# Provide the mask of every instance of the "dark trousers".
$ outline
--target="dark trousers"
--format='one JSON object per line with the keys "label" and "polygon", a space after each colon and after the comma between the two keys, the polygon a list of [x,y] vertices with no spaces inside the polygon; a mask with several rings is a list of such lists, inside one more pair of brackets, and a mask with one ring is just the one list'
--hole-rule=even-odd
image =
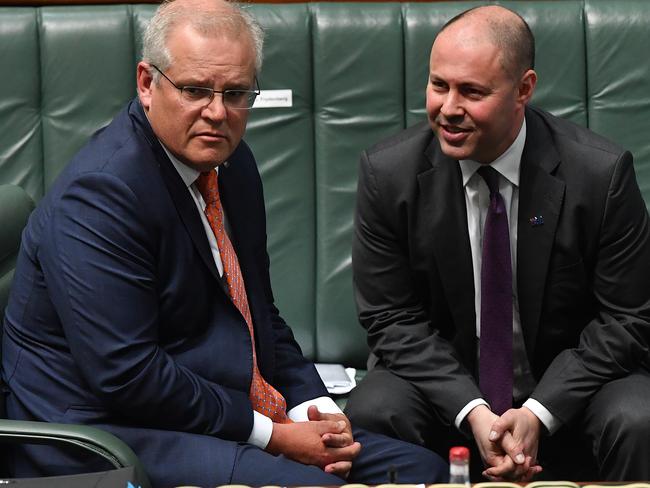
{"label": "dark trousers", "polygon": [[437,454],[418,446],[356,428],[353,432],[354,438],[362,444],[361,454],[353,461],[353,467],[347,480],[325,473],[319,467],[302,465],[281,456],[275,457],[259,449],[250,446],[242,447],[232,477],[231,483],[243,484],[251,486],[274,485],[286,486],[299,485],[335,486],[347,483],[362,483],[370,485],[376,485],[389,482],[394,475],[396,482],[407,484],[447,482],[449,473],[447,464]]}
{"label": "dark trousers", "polygon": [[[436,453],[422,447],[356,428],[352,430],[354,438],[362,444],[361,452],[355,460],[347,480],[324,472],[320,467],[304,465],[282,456],[274,456],[250,444],[221,440],[200,435],[191,436],[185,435],[181,436],[173,431],[163,432],[159,443],[143,442],[150,449],[141,449],[137,440],[132,444],[145,468],[154,488],[166,488],[183,484],[209,487],[225,484],[256,486],[274,485],[279,486],[335,486],[350,483],[377,485],[393,481],[407,484],[447,482],[450,468]],[[28,477],[98,471],[110,469],[108,464],[97,456],[83,455],[75,450],[48,446],[17,446],[13,451],[15,476]],[[232,450],[218,450],[214,447],[218,445],[232,444]],[[191,449],[182,449],[190,443],[195,441]],[[144,428],[142,439],[146,439]],[[197,445],[204,448],[196,449]]]}
{"label": "dark trousers", "polygon": [[[641,371],[603,385],[574,425],[564,426],[551,436],[541,437],[538,456],[544,470],[539,479],[569,479],[579,481],[609,480],[614,481],[650,480],[650,372]],[[472,449],[471,469],[473,481],[481,481],[482,462],[473,440],[457,430],[454,425],[447,425],[437,414],[434,407],[413,385],[391,373],[381,365],[369,372],[352,393],[346,407],[346,413],[354,424],[369,430],[427,447],[444,457],[448,455],[449,448],[455,445],[465,445]]]}

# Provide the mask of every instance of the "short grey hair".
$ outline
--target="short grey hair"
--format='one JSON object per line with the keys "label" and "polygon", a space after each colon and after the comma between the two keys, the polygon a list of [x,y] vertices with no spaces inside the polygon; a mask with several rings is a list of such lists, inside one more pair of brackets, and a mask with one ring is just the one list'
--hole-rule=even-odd
{"label": "short grey hair", "polygon": [[[157,67],[163,71],[167,70],[173,61],[167,46],[167,40],[170,33],[174,28],[180,25],[188,25],[205,35],[218,35],[224,33],[238,36],[243,32],[249,34],[255,53],[255,66],[256,72],[260,71],[263,60],[264,33],[258,22],[246,8],[235,1],[220,2],[214,1],[215,8],[222,3],[224,9],[207,9],[183,8],[173,0],[165,0],[157,9],[144,31],[142,60]],[[160,75],[156,70],[151,70],[154,82],[158,83]]]}

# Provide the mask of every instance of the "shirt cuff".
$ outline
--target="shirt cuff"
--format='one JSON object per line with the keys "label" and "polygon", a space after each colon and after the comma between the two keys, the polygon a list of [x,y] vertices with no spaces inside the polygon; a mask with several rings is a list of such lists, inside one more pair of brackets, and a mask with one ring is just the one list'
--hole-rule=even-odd
{"label": "shirt cuff", "polygon": [[481,398],[477,398],[469,402],[459,413],[456,418],[454,423],[457,429],[461,430],[461,425],[465,418],[469,413],[472,409],[479,405],[486,405],[489,409],[489,404],[485,400]]}
{"label": "shirt cuff", "polygon": [[561,422],[548,411],[543,405],[533,398],[528,398],[522,406],[527,408],[534,413],[546,428],[549,434],[553,434],[561,426]]}
{"label": "shirt cuff", "polygon": [[[336,403],[329,397],[324,396],[310,400],[298,405],[287,412],[288,417],[295,422],[308,421],[308,407],[312,405],[316,405],[321,413],[343,413]],[[256,411],[253,411],[254,418],[252,430],[247,442],[260,448],[265,449],[269,442],[273,431],[273,424],[272,420]]]}
{"label": "shirt cuff", "polygon": [[293,422],[301,422],[308,421],[308,407],[312,405],[316,405],[321,413],[333,413],[331,414],[343,413],[336,403],[329,397],[323,396],[302,403],[294,407],[286,413]]}
{"label": "shirt cuff", "polygon": [[250,435],[247,441],[248,443],[265,450],[270,440],[273,429],[273,423],[271,419],[254,410],[253,412],[254,417],[253,422],[253,427]]}

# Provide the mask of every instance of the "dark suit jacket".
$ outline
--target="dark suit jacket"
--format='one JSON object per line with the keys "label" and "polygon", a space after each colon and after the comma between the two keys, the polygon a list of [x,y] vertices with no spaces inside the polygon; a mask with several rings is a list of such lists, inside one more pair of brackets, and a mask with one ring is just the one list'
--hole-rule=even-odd
{"label": "dark suit jacket", "polygon": [[[571,422],[602,384],[648,364],[650,335],[650,231],[647,211],[636,183],[631,154],[587,130],[536,109],[526,109],[527,136],[521,162],[517,248],[517,274],[520,314],[527,353],[538,384],[532,395],[563,422]],[[476,379],[476,346],[473,272],[462,178],[458,162],[444,156],[429,126],[423,123],[379,144],[361,155],[353,262],[356,298],[361,322],[368,332],[368,339],[374,358],[398,375],[412,382],[435,406],[445,421],[451,423],[467,401],[481,396]],[[531,225],[529,218],[543,216],[543,225]]]}
{"label": "dark suit jacket", "polygon": [[[248,395],[252,372],[252,351],[248,327],[224,290],[194,201],[155,137],[138,101],[132,101],[106,128],[98,132],[65,169],[31,217],[24,233],[6,317],[3,345],[3,376],[9,387],[8,412],[12,418],[99,425],[109,429],[131,445],[143,460],[154,484],[188,484],[194,479],[208,479],[213,485],[229,481],[237,442],[247,441],[254,417]],[[263,376],[285,396],[289,408],[326,393],[312,363],[306,360],[274,305],[269,278],[264,202],[260,177],[250,149],[242,142],[219,172],[220,191],[243,274],[255,328],[258,363]],[[30,467],[52,472],[60,465],[73,465],[79,458],[33,459]]]}

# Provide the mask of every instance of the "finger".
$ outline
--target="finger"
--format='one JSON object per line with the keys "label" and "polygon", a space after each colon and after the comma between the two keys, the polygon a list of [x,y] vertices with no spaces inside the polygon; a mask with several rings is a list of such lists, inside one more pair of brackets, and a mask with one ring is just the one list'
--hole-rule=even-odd
{"label": "finger", "polygon": [[490,481],[501,482],[506,481],[506,479],[502,476],[495,475],[492,471],[495,467],[492,467],[485,469],[482,473],[483,476]]}
{"label": "finger", "polygon": [[530,456],[526,456],[524,464],[517,466],[515,470],[515,475],[516,481],[522,482],[529,481],[532,477],[540,472],[542,468],[537,463],[537,461]]}
{"label": "finger", "polygon": [[537,465],[535,466],[531,466],[526,473],[523,478],[522,481],[527,482],[531,481],[534,476],[542,472],[543,470],[542,466]]}
{"label": "finger", "polygon": [[308,413],[308,419],[311,421],[317,421],[322,420],[321,418],[321,414],[316,405],[310,405],[308,408],[307,415]]}
{"label": "finger", "polygon": [[330,421],[323,420],[315,422],[318,432],[321,436],[327,433],[338,434],[343,434],[345,430],[346,426],[345,422],[341,421]]}
{"label": "finger", "polygon": [[539,465],[538,460],[530,456],[526,456],[526,462],[527,466],[531,467],[539,467],[541,470],[541,465]]}
{"label": "finger", "polygon": [[508,457],[504,457],[502,462],[497,465],[490,467],[484,471],[484,475],[502,478],[507,478],[513,475],[515,471],[516,466],[512,460]]}
{"label": "finger", "polygon": [[328,455],[332,462],[343,461],[352,461],[359,453],[361,449],[361,445],[359,442],[355,442],[348,446],[336,448],[327,447],[326,450]]}
{"label": "finger", "polygon": [[530,482],[537,473],[537,471],[533,468],[529,468],[523,475],[519,477],[516,481],[522,483],[526,483]]}
{"label": "finger", "polygon": [[489,440],[493,442],[501,438],[505,432],[513,428],[514,426],[513,421],[513,417],[509,409],[501,416],[496,419],[492,425],[488,437]]}
{"label": "finger", "polygon": [[352,466],[352,463],[349,461],[339,461],[328,465],[324,467],[324,471],[328,473],[333,474],[342,478],[346,479],[348,476]]}
{"label": "finger", "polygon": [[324,444],[328,447],[345,447],[350,445],[354,442],[352,436],[345,432],[341,434],[326,433],[322,435],[322,440]]}
{"label": "finger", "polygon": [[334,415],[329,413],[321,412],[319,410],[319,420],[333,420],[335,421],[339,419]]}
{"label": "finger", "polygon": [[500,477],[490,475],[486,473],[486,471],[485,470],[482,474],[484,477],[490,481],[495,482],[503,482],[506,480]]}
{"label": "finger", "polygon": [[511,481],[520,482],[527,482],[531,480],[533,476],[541,472],[541,466],[534,465],[532,457],[527,456],[524,465],[516,465],[514,472],[509,477]]}
{"label": "finger", "polygon": [[341,414],[332,414],[320,412],[320,419],[323,420],[336,421],[340,421],[345,423],[345,430],[349,431],[351,435],[352,431],[351,424],[345,415]]}
{"label": "finger", "polygon": [[521,482],[525,479],[528,473],[530,466],[525,463],[522,465],[516,465],[514,470],[510,477],[511,481]]}
{"label": "finger", "polygon": [[521,465],[525,463],[526,457],[523,451],[523,447],[520,443],[515,440],[511,433],[507,432],[503,435],[501,442],[501,447],[516,464]]}

